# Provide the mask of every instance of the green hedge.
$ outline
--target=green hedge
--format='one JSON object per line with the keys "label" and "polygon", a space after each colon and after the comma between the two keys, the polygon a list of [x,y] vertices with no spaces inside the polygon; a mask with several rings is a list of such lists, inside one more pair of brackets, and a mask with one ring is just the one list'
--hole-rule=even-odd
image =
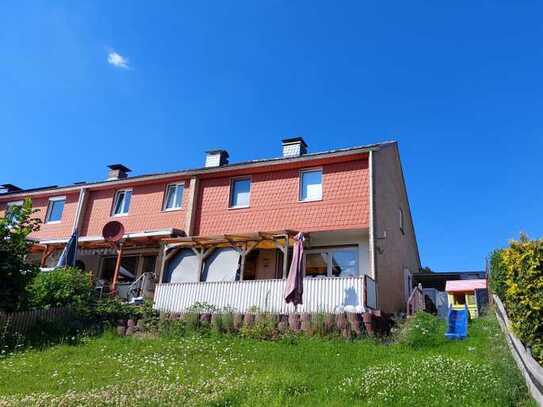
{"label": "green hedge", "polygon": [[517,241],[512,241],[509,247],[494,253],[491,263],[491,287],[504,303],[515,331],[519,337],[527,346],[531,347],[533,356],[543,363],[543,239],[531,240],[523,236]]}
{"label": "green hedge", "polygon": [[493,251],[490,255],[489,266],[490,266],[489,283],[490,288],[494,294],[498,295],[501,299],[505,299],[506,283],[506,270],[502,260],[502,255],[503,249],[498,249]]}

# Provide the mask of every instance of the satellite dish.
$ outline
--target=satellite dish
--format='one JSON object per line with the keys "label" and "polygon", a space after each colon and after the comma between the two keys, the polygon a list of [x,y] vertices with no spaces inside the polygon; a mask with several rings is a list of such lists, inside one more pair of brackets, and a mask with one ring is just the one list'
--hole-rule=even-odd
{"label": "satellite dish", "polygon": [[122,239],[124,232],[124,227],[121,222],[115,221],[111,221],[104,225],[102,231],[102,235],[105,241],[115,243]]}

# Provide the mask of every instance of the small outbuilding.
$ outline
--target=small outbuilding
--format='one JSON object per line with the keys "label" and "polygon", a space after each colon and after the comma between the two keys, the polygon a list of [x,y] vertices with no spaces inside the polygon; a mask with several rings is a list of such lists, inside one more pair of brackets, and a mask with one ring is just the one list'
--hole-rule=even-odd
{"label": "small outbuilding", "polygon": [[446,282],[445,290],[448,296],[448,305],[454,309],[463,309],[467,306],[471,318],[478,318],[482,306],[486,305],[488,301],[487,279],[471,279],[469,280],[450,280]]}

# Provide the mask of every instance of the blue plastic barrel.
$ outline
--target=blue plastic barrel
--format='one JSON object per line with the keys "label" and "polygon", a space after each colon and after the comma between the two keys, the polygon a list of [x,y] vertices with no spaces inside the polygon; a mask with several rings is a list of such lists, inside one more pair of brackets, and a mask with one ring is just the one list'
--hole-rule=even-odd
{"label": "blue plastic barrel", "polygon": [[455,310],[449,307],[448,316],[448,326],[447,331],[445,335],[448,339],[458,340],[463,339],[467,336],[468,324],[469,312],[467,306],[462,310]]}

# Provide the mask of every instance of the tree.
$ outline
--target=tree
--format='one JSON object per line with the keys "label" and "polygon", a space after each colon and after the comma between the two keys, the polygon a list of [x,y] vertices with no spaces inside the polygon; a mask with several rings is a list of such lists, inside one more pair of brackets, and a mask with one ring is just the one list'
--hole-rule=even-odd
{"label": "tree", "polygon": [[11,312],[24,308],[27,298],[26,287],[33,277],[39,271],[38,267],[30,264],[25,261],[25,257],[32,243],[28,238],[31,233],[38,230],[41,222],[40,220],[32,217],[33,212],[31,200],[27,198],[21,206],[17,205],[9,206],[6,211],[4,217],[0,219],[0,311]]}

